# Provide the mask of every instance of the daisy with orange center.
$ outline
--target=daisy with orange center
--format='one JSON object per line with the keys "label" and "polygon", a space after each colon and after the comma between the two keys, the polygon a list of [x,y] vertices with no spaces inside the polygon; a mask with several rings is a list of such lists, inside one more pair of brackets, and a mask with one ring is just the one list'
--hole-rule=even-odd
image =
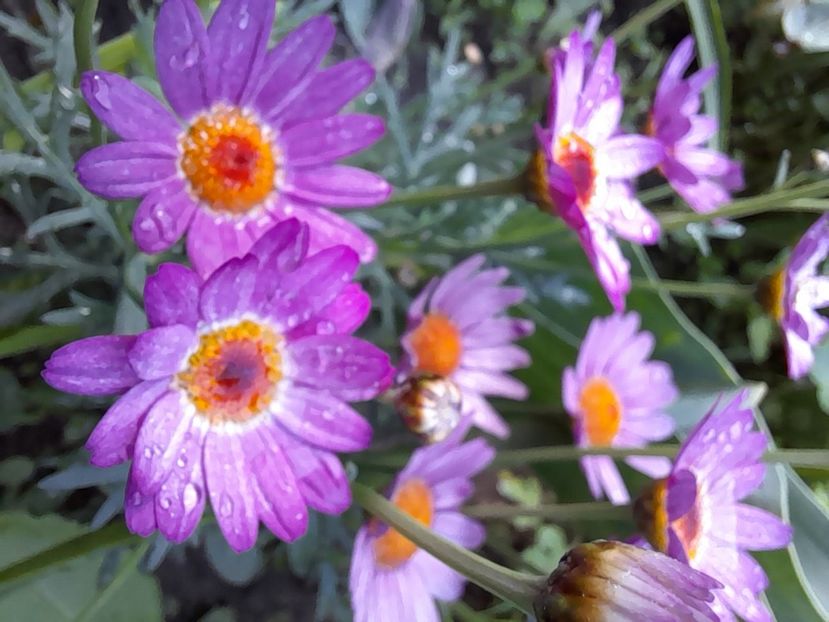
{"label": "daisy with orange center", "polygon": [[[663,440],[673,434],[674,422],[663,410],[676,398],[677,392],[670,368],[666,363],[649,360],[654,344],[653,334],[639,330],[639,316],[635,313],[593,319],[580,349],[576,365],[565,369],[562,380],[563,402],[572,419],[576,444],[582,447],[642,447],[651,442]],[[584,456],[580,461],[592,493],[597,499],[606,495],[613,503],[622,504],[629,502],[629,493],[611,457],[598,456]],[[625,460],[633,467],[651,476],[663,476],[671,466],[666,458],[632,457]]]}
{"label": "daisy with orange center", "polygon": [[376,174],[335,162],[371,145],[385,133],[381,118],[364,114],[337,114],[346,104],[373,81],[375,71],[366,61],[355,59],[318,69],[336,34],[328,16],[313,17],[286,36],[274,49],[266,49],[274,17],[275,0],[222,0],[207,27],[194,0],[165,0],[158,13],[155,35],[155,54],[160,86],[173,112],[149,93],[117,74],[94,70],[83,75],[80,88],[91,110],[122,141],[98,147],[85,154],[76,165],[80,182],[92,192],[111,199],[142,197],[133,222],[133,235],[140,250],[154,254],[168,249],[187,232],[187,251],[192,263],[204,277],[228,258],[243,256],[268,227],[292,215],[311,225],[311,248],[316,251],[342,242],[354,248],[363,261],[370,261],[377,251],[374,241],[353,225],[323,208],[369,206],[382,202],[392,190],[387,182]]}
{"label": "daisy with orange center", "polygon": [[[462,596],[466,581],[464,577],[416,546],[413,542],[377,520],[372,518],[357,534],[352,555],[349,583],[355,622],[439,622],[441,618],[434,600],[454,601]],[[488,466],[496,453],[483,439],[461,442],[471,423],[467,418],[444,441],[416,450],[406,466],[395,479],[389,498],[400,510],[445,538],[467,548],[476,548],[483,543],[485,536],[484,525],[463,515],[459,507],[472,495],[474,488],[471,479]]]}
{"label": "daisy with orange center", "polygon": [[500,437],[508,436],[509,428],[486,400],[484,395],[495,395],[515,399],[526,399],[527,387],[504,372],[529,365],[529,353],[511,342],[530,334],[534,328],[532,322],[507,316],[505,310],[525,297],[523,288],[502,286],[509,274],[506,268],[481,269],[485,260],[484,255],[475,255],[461,263],[441,277],[430,282],[412,303],[408,316],[408,330],[401,340],[407,356],[400,367],[405,377],[430,376],[450,379],[461,393],[462,413],[472,415],[475,425]]}
{"label": "daisy with orange center", "polygon": [[619,126],[623,106],[619,77],[614,73],[615,46],[609,37],[595,56],[591,40],[598,23],[595,13],[589,20],[583,35],[575,31],[556,49],[547,54],[547,61],[553,75],[547,114],[548,126],[535,128],[539,147],[529,164],[528,177],[533,198],[543,209],[559,216],[577,233],[581,244],[612,304],[619,311],[623,310],[625,297],[630,288],[629,266],[614,236],[644,244],[654,244],[661,234],[658,222],[633,195],[633,179],[662,162],[664,155],[663,146],[654,138],[621,132]]}

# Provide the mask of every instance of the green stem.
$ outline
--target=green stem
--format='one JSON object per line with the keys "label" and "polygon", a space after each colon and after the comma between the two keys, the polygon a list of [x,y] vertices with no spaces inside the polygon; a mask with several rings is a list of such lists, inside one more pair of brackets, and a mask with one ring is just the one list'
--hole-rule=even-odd
{"label": "green stem", "polygon": [[145,540],[139,544],[123,562],[118,572],[106,587],[100,591],[81,613],[75,618],[75,622],[90,622],[95,619],[101,609],[118,591],[133,574],[138,568],[138,564],[149,548],[152,540]]}
{"label": "green stem", "polygon": [[714,212],[707,213],[685,212],[668,212],[658,215],[662,226],[666,230],[681,228],[692,223],[707,222],[715,218],[736,219],[767,212],[780,211],[813,211],[822,212],[829,211],[829,201],[820,201],[814,199],[822,199],[829,195],[829,179],[816,182],[793,188],[787,188],[752,197],[736,200]]}
{"label": "green stem", "polygon": [[605,502],[587,502],[585,503],[551,504],[545,504],[534,506],[520,506],[495,503],[471,505],[464,508],[464,513],[470,516],[483,519],[510,519],[516,517],[536,517],[560,521],[622,519],[631,518],[631,507],[627,505],[615,505]]}
{"label": "green stem", "polygon": [[754,286],[735,283],[713,282],[693,282],[661,279],[656,282],[651,282],[647,279],[633,277],[632,282],[633,288],[667,292],[674,296],[688,298],[732,297],[739,298],[752,296],[755,290]]}
{"label": "green stem", "polygon": [[355,501],[367,511],[387,524],[421,548],[466,577],[475,584],[505,600],[510,602],[525,613],[532,613],[532,603],[545,582],[543,577],[515,572],[492,562],[439,536],[403,512],[390,502],[369,488],[356,482],[351,485]]}
{"label": "green stem", "polygon": [[523,193],[524,187],[524,178],[523,173],[513,177],[491,180],[468,186],[455,186],[451,185],[439,186],[418,190],[397,192],[386,202],[373,209],[378,209],[386,207],[430,205],[444,201],[494,196],[503,196]]}
{"label": "green stem", "polygon": [[[74,28],[74,41],[77,71],[77,84],[84,72],[94,69],[94,51],[95,47],[94,34],[94,27],[95,17],[98,7],[98,0],[84,0],[75,15]],[[94,144],[98,145],[103,143],[103,129],[101,124],[94,114],[90,114],[91,121],[90,130]]]}
{"label": "green stem", "polygon": [[624,41],[639,30],[644,28],[670,10],[681,3],[683,0],[657,0],[644,9],[638,12],[631,18],[616,29],[608,36],[615,39],[616,43],[618,44]]}
{"label": "green stem", "polygon": [[94,532],[86,533],[56,545],[44,551],[18,561],[0,570],[0,584],[31,577],[46,569],[72,560],[97,550],[140,540],[138,536],[130,533],[123,522],[116,521]]}

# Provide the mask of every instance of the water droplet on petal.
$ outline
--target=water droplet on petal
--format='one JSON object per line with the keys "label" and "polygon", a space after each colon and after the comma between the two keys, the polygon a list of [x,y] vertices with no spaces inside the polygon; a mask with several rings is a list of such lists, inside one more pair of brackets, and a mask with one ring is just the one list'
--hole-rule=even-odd
{"label": "water droplet on petal", "polygon": [[185,512],[191,512],[197,505],[201,496],[200,489],[192,483],[188,483],[183,490],[183,503]]}
{"label": "water droplet on petal", "polygon": [[233,510],[233,502],[229,495],[223,494],[221,500],[219,510],[221,516],[228,517],[232,514]]}

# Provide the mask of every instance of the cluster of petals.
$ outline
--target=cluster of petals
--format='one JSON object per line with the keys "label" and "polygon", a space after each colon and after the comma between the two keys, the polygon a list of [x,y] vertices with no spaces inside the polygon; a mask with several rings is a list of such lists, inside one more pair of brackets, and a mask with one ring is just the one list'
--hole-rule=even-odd
{"label": "cluster of petals", "polygon": [[343,242],[355,249],[364,262],[373,259],[377,247],[371,237],[325,207],[371,206],[383,201],[390,193],[390,185],[377,174],[335,162],[372,144],[384,134],[384,120],[368,114],[338,114],[342,107],[374,80],[374,69],[363,59],[348,60],[323,69],[317,67],[334,41],[335,27],[326,15],[308,20],[269,51],[267,47],[274,17],[275,0],[222,0],[207,27],[193,0],[165,0],[159,11],[155,31],[155,58],[160,86],[172,111],[148,92],[117,74],[99,71],[83,74],[81,90],[93,113],[122,141],[98,147],[85,154],[77,164],[77,176],[87,189],[109,199],[143,197],[133,221],[133,235],[140,250],[151,253],[164,251],[187,233],[187,252],[194,266],[204,276],[231,257],[241,256],[276,222],[295,216],[310,225],[312,251]]}
{"label": "cluster of petals", "polygon": [[[664,411],[676,398],[678,394],[670,367],[666,362],[649,360],[655,344],[653,333],[639,329],[640,319],[638,314],[631,312],[593,320],[582,343],[575,366],[566,368],[562,380],[563,402],[572,419],[576,445],[584,448],[607,447],[643,447],[651,442],[664,440],[673,434],[675,420]],[[606,495],[614,504],[625,504],[630,500],[629,493],[612,458],[599,455],[583,456],[580,461],[593,497],[600,498]],[[670,460],[660,457],[628,457],[625,462],[651,477],[663,477],[670,469]]]}
{"label": "cluster of petals", "polygon": [[277,537],[291,541],[307,531],[307,506],[328,513],[342,513],[351,503],[348,479],[335,452],[361,451],[371,443],[372,427],[347,403],[372,398],[387,387],[393,373],[385,352],[351,335],[369,313],[370,301],[359,285],[350,282],[360,262],[354,250],[338,245],[308,256],[309,227],[289,218],[262,237],[244,257],[228,261],[205,280],[181,264],[162,264],[145,286],[145,305],[150,328],[135,336],[100,336],[79,340],[55,351],[42,372],[47,383],[62,391],[86,395],[122,394],[100,421],[86,443],[93,464],[104,468],[132,459],[125,501],[126,524],[134,532],[145,536],[158,529],[169,541],[182,542],[192,533],[202,515],[208,495],[219,525],[230,545],[239,552],[255,543],[260,519]]}
{"label": "cluster of petals", "polygon": [[[358,530],[353,549],[349,580],[355,622],[439,622],[441,618],[434,600],[455,601],[462,596],[466,581],[463,576],[415,545],[388,526],[373,520]],[[414,451],[408,463],[395,479],[389,494],[390,500],[402,510],[444,538],[461,546],[472,549],[479,547],[485,539],[485,530],[482,524],[462,514],[459,507],[474,493],[473,477],[488,466],[495,455],[495,450],[482,439],[462,441],[471,423],[467,417],[445,440]]]}
{"label": "cluster of petals", "polygon": [[747,551],[777,549],[788,545],[792,537],[792,529],[770,512],[741,502],[762,484],[766,471],[763,455],[768,445],[765,434],[754,430],[754,417],[751,409],[742,405],[748,394],[742,390],[735,398],[720,408],[715,407],[702,419],[683,443],[670,474],[657,482],[637,500],[636,513],[644,532],[653,547],[716,579],[724,586],[715,592],[714,609],[722,622],[734,622],[737,617],[748,622],[770,622],[773,618],[761,599],[762,592],[768,587],[768,578],[760,565]]}
{"label": "cluster of petals", "polygon": [[486,258],[479,254],[466,259],[439,278],[433,279],[413,301],[408,312],[408,329],[401,340],[406,356],[400,367],[403,374],[430,374],[450,379],[460,389],[462,413],[472,416],[475,425],[501,439],[509,434],[509,427],[483,396],[492,395],[519,400],[526,399],[528,392],[527,386],[504,372],[530,365],[530,355],[513,341],[532,334],[535,325],[530,321],[505,315],[507,309],[523,300],[526,294],[523,288],[503,285],[510,272],[504,267],[481,269]]}

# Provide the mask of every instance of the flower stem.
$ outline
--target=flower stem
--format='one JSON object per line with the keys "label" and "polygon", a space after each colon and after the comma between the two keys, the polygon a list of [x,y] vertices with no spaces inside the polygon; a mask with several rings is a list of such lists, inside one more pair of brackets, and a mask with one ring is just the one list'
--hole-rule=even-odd
{"label": "flower stem", "polygon": [[[94,68],[94,50],[95,46],[94,35],[94,25],[95,17],[98,7],[98,0],[84,0],[76,13],[74,24],[74,41],[78,84],[83,73]],[[101,124],[94,114],[91,117],[90,131],[94,144],[99,145],[103,143],[103,129]]]}
{"label": "flower stem", "polygon": [[372,209],[402,206],[414,206],[434,204],[444,201],[494,196],[503,196],[523,193],[524,187],[524,178],[523,173],[513,177],[496,179],[482,182],[468,186],[456,186],[452,185],[436,186],[420,190],[397,192],[386,202]]}
{"label": "flower stem", "polygon": [[561,521],[621,519],[630,518],[632,511],[630,505],[615,505],[605,502],[586,502],[584,503],[552,504],[545,504],[534,506],[523,506],[494,503],[472,505],[464,508],[464,512],[470,516],[483,519],[507,519],[517,517],[537,517]]}
{"label": "flower stem", "polygon": [[532,603],[545,583],[543,577],[521,573],[505,568],[486,559],[439,536],[407,515],[383,497],[364,485],[354,482],[351,487],[355,501],[367,511],[387,524],[421,548],[484,589],[511,603],[526,613],[532,613]]}

